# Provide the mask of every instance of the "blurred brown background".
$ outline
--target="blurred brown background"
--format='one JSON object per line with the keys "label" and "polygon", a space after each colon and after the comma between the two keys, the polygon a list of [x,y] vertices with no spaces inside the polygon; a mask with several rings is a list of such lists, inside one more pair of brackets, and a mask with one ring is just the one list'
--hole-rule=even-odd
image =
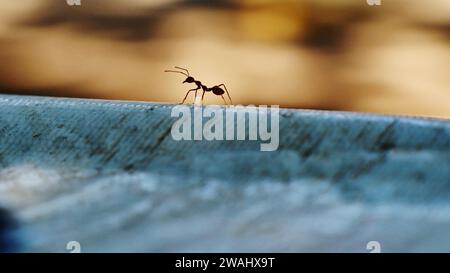
{"label": "blurred brown background", "polygon": [[[433,116],[450,118],[450,0],[383,0],[381,6],[369,6],[365,0],[172,0],[82,0],[82,6],[68,6],[65,0],[0,0],[0,93],[11,93],[171,102],[180,102],[191,85],[181,84],[184,79],[182,75],[166,73],[162,70],[178,65],[189,68],[193,75],[207,85],[226,84],[236,104],[278,104],[284,107],[328,109]],[[205,103],[222,103],[220,98],[207,93]]]}

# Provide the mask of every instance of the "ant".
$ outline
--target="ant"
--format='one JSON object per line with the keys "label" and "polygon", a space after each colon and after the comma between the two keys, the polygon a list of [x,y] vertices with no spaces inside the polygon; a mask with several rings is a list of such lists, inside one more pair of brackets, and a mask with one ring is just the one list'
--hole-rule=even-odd
{"label": "ant", "polygon": [[[194,77],[190,76],[189,72],[187,69],[175,66],[175,69],[183,70],[185,72],[179,71],[170,70],[166,70],[163,72],[168,72],[179,73],[184,75],[188,77],[182,82],[184,83],[195,83],[197,86],[197,88],[191,89],[186,93],[186,95],[181,103],[183,105],[188,96],[190,92],[195,91],[195,99],[197,96],[197,91],[201,88],[203,92],[201,101],[203,102],[203,99],[206,92],[210,92],[211,91],[216,95],[221,96],[227,106],[227,103],[223,95],[226,91],[227,94],[231,104],[232,104],[232,101],[227,89],[225,85],[223,84],[217,85],[210,88],[204,85],[199,81],[194,79]],[[225,92],[221,87],[222,85],[225,89]]]}

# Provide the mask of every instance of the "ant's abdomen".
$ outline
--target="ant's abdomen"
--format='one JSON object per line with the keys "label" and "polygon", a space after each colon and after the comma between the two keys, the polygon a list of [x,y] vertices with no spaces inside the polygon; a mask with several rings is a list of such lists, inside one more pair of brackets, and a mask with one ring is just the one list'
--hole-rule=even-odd
{"label": "ant's abdomen", "polygon": [[226,92],[225,91],[218,87],[217,88],[213,88],[212,91],[215,95],[222,95]]}

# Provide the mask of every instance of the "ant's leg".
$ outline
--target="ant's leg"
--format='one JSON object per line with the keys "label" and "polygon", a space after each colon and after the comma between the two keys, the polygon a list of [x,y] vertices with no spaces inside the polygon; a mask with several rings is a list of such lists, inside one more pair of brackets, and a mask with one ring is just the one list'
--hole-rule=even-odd
{"label": "ant's leg", "polygon": [[207,91],[203,91],[203,92],[201,100],[202,106],[203,104],[203,102],[204,96],[206,92]]}
{"label": "ant's leg", "polygon": [[223,95],[221,95],[222,98],[225,103],[225,105],[228,105]]}
{"label": "ant's leg", "polygon": [[232,106],[232,103],[233,105],[232,100],[226,87],[224,84],[221,84],[217,86],[223,86],[224,87],[229,99],[231,103]]}
{"label": "ant's leg", "polygon": [[193,89],[189,90],[186,94],[186,95],[183,100],[180,104],[184,104],[184,103],[188,96],[190,92],[195,91],[196,91],[196,89]]}

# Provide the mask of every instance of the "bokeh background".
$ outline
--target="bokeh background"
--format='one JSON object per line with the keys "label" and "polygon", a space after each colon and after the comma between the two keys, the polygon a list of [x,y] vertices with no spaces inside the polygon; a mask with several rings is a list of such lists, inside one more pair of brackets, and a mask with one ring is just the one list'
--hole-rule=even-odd
{"label": "bokeh background", "polygon": [[[81,6],[68,6],[65,0],[0,0],[0,93],[26,94],[167,102],[180,102],[190,86],[181,84],[184,76],[162,72],[176,65],[189,68],[193,75],[207,85],[226,84],[236,104],[277,104],[284,107],[343,110],[427,116],[450,118],[450,0],[382,0],[382,6],[369,6],[365,0],[120,0],[81,0]],[[204,103],[221,103],[221,98],[208,94]]]}

